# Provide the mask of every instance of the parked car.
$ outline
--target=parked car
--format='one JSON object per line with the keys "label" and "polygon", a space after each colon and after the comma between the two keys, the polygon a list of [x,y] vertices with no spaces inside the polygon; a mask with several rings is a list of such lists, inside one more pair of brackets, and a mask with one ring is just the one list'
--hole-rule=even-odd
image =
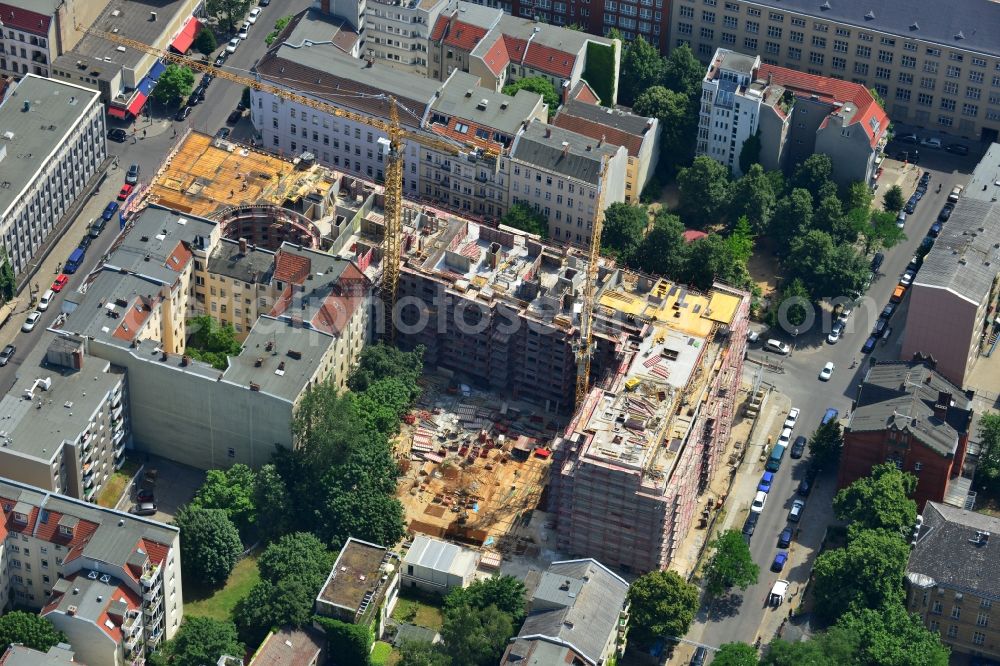
{"label": "parked car", "polygon": [[758,485],[758,490],[762,492],[768,493],[770,491],[774,478],[774,472],[765,471]]}
{"label": "parked car", "polygon": [[904,228],[906,220],[906,212],[900,211],[897,216],[896,220],[896,224],[898,228]]}
{"label": "parked car", "polygon": [[932,177],[932,174],[928,171],[924,171],[921,176],[920,181],[921,183],[925,184],[929,183]]}
{"label": "parked car", "polygon": [[234,110],[228,115],[226,122],[229,124],[237,124],[242,117],[243,113],[241,110]]}
{"label": "parked car", "polygon": [[133,185],[137,184],[140,171],[140,168],[138,164],[131,164],[127,172],[125,179],[125,183]]}
{"label": "parked car", "polygon": [[913,255],[910,261],[907,266],[907,270],[912,270],[913,272],[917,272],[922,264],[923,258],[919,255]]}
{"label": "parked car", "polygon": [[839,419],[839,410],[831,407],[826,409],[823,417],[821,420],[821,424],[824,425],[831,421]]}
{"label": "parked car", "polygon": [[871,266],[871,270],[876,273],[881,266],[884,260],[884,253],[880,252],[876,252],[872,259]]}
{"label": "parked car", "polygon": [[905,294],[907,288],[902,285],[897,285],[892,294],[890,298],[890,302],[899,303],[903,298]]}
{"label": "parked car", "polygon": [[153,502],[155,501],[154,492],[152,488],[140,488],[136,493],[136,502],[142,503]]}
{"label": "parked car", "polygon": [[884,318],[879,318],[873,328],[871,335],[876,337],[880,337],[882,333],[885,329],[888,324],[888,320]]}
{"label": "parked car", "polygon": [[127,133],[125,129],[119,128],[114,128],[109,130],[107,134],[108,138],[116,142],[122,143],[126,141],[127,137]]}
{"label": "parked car", "polygon": [[231,131],[228,127],[224,127],[219,129],[216,133],[215,138],[223,140],[228,139],[231,133]]}
{"label": "parked car", "polygon": [[766,503],[767,493],[758,490],[751,505],[750,512],[761,513]]}
{"label": "parked car", "polygon": [[838,321],[834,323],[834,324],[830,332],[827,337],[828,344],[836,344],[839,340],[843,332],[844,326],[842,322]]}
{"label": "parked car", "polygon": [[783,446],[788,446],[791,436],[792,432],[791,428],[784,427],[781,432],[778,439],[777,444]]}
{"label": "parked car", "polygon": [[131,509],[131,513],[138,516],[151,516],[156,514],[157,510],[156,504],[152,502],[143,502],[138,504]]}
{"label": "parked car", "polygon": [[951,203],[957,203],[964,189],[964,185],[955,185],[952,189],[948,196],[947,201]]}
{"label": "parked car", "polygon": [[790,526],[784,528],[779,535],[778,542],[778,548],[789,548],[790,545],[793,538],[793,531]]}
{"label": "parked car", "polygon": [[929,235],[935,238],[939,235],[943,227],[940,222],[936,222],[929,228]]}
{"label": "parked car", "polygon": [[822,381],[827,381],[831,378],[835,368],[833,362],[827,362],[822,369],[819,374],[819,379]]}
{"label": "parked car", "polygon": [[214,62],[214,67],[221,67],[226,61],[229,54],[228,50],[223,50],[217,57]]}
{"label": "parked car", "polygon": [[69,276],[64,273],[60,273],[55,279],[51,286],[52,291],[57,293],[61,291],[69,281]]}
{"label": "parked car", "polygon": [[101,216],[104,221],[110,221],[115,214],[119,208],[119,202],[113,201],[108,203]]}
{"label": "parked car", "polygon": [[[108,220],[102,218],[94,221],[90,228],[89,233],[91,237],[96,239],[101,234],[108,224]],[[64,267],[64,272],[70,272],[68,267]]]}
{"label": "parked car", "polygon": [[789,411],[785,421],[783,427],[789,429],[793,429],[795,426],[800,413],[800,409],[796,407],[792,407]]}
{"label": "parked car", "polygon": [[904,134],[900,134],[895,137],[896,141],[903,143],[907,143],[916,145],[920,143],[920,139],[916,134],[910,133],[906,133]]}
{"label": "parked car", "polygon": [[933,137],[924,139],[920,143],[922,146],[934,149],[942,149],[942,142],[939,138]]}
{"label": "parked car", "polygon": [[268,6],[270,4],[270,0],[259,0],[259,6],[264,7]]}
{"label": "parked car", "polygon": [[745,542],[749,543],[755,530],[760,514],[756,512],[751,511],[746,518],[742,531]]}
{"label": "parked car", "polygon": [[912,282],[915,276],[916,272],[911,269],[907,269],[901,277],[899,284],[905,286],[909,286]]}
{"label": "parked car", "polygon": [[29,332],[33,330],[42,316],[38,309],[29,314],[22,325],[21,330],[24,332]]}
{"label": "parked car", "polygon": [[939,222],[947,222],[954,209],[954,205],[948,202],[942,209],[939,214],[938,218],[937,218]]}
{"label": "parked car", "polygon": [[915,196],[911,196],[911,197],[906,203],[904,207],[904,212],[907,214],[913,214],[915,211],[919,200]]}
{"label": "parked car", "polygon": [[883,309],[880,315],[881,318],[889,319],[894,314],[896,307],[897,307],[895,303],[888,303]]}
{"label": "parked car", "polygon": [[770,568],[774,572],[780,572],[783,568],[788,558],[787,552],[779,551],[775,556]]}
{"label": "parked car", "polygon": [[126,183],[121,189],[117,197],[118,201],[125,201],[131,194],[134,188],[134,186],[130,184]]}
{"label": "parked car", "polygon": [[234,37],[226,44],[225,51],[231,54],[236,52],[241,40],[239,37]]}
{"label": "parked car", "polygon": [[867,354],[872,352],[877,342],[878,337],[874,336],[870,336],[865,342],[862,347],[862,353]]}
{"label": "parked car", "polygon": [[241,40],[246,40],[248,37],[248,32],[250,27],[250,23],[244,23],[239,30],[238,35]]}
{"label": "parked car", "polygon": [[255,24],[260,15],[262,10],[258,7],[250,10],[250,11],[247,17],[247,22],[251,24]]}
{"label": "parked car", "polygon": [[802,512],[806,503],[802,500],[797,499],[793,500],[791,508],[789,512],[788,519],[791,522],[799,522],[801,517]]}
{"label": "parked car", "polygon": [[808,478],[803,478],[800,482],[797,489],[797,494],[804,497],[810,494],[812,485],[812,481]]}
{"label": "parked car", "polygon": [[790,457],[794,459],[798,459],[802,457],[806,448],[807,438],[801,435],[796,438],[791,447],[790,452]]}
{"label": "parked car", "polygon": [[44,312],[48,309],[55,297],[55,293],[52,289],[48,289],[43,293],[38,302],[37,308],[40,312]]}
{"label": "parked car", "polygon": [[704,646],[699,646],[696,650],[690,662],[690,666],[704,666],[707,657],[708,651]]}
{"label": "parked car", "polygon": [[784,343],[776,339],[768,339],[764,346],[766,351],[784,355],[788,354],[790,351],[790,346],[786,343]]}
{"label": "parked car", "polygon": [[16,347],[12,344],[7,344],[0,353],[0,367],[5,366],[11,361],[16,351]]}
{"label": "parked car", "polygon": [[953,143],[946,146],[945,150],[954,154],[961,155],[968,155],[969,151],[968,147],[962,144]]}
{"label": "parked car", "polygon": [[183,121],[187,119],[190,115],[192,110],[192,106],[182,106],[177,112],[174,117],[175,121]]}

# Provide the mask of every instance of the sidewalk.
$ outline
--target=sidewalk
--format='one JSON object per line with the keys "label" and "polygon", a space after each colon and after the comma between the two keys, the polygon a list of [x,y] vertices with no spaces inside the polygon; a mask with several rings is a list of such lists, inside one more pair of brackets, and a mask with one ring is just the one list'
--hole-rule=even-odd
{"label": "sidewalk", "polygon": [[892,186],[897,185],[903,190],[904,201],[914,192],[923,170],[918,164],[904,163],[894,159],[887,158],[882,162],[883,174],[877,181],[877,187],[874,193],[872,205],[882,211],[882,201],[885,194]]}

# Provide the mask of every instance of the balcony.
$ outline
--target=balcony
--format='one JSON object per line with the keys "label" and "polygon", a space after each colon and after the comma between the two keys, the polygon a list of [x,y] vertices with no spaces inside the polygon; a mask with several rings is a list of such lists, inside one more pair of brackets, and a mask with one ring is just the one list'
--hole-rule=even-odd
{"label": "balcony", "polygon": [[41,64],[47,64],[47,57],[45,53],[38,51],[34,51],[31,58],[33,62]]}
{"label": "balcony", "polygon": [[162,586],[158,585],[151,587],[143,592],[143,599],[150,607],[159,602],[160,595]]}
{"label": "balcony", "polygon": [[162,639],[163,635],[162,627],[158,626],[152,630],[147,637],[145,642],[148,647],[154,647],[160,643]]}
{"label": "balcony", "polygon": [[130,610],[126,615],[125,620],[122,625],[122,631],[126,636],[133,637],[141,633],[142,624],[141,619],[141,614],[136,610]]}
{"label": "balcony", "polygon": [[140,581],[144,587],[151,587],[159,583],[160,564],[156,564],[148,568],[141,577]]}
{"label": "balcony", "polygon": [[147,618],[147,624],[152,618],[154,622],[162,613],[162,598],[158,597],[148,603],[143,609],[143,613]]}

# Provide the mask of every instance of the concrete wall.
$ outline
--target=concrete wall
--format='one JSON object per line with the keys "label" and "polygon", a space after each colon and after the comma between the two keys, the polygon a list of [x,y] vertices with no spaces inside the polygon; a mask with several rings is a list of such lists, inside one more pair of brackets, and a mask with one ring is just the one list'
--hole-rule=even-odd
{"label": "concrete wall", "polygon": [[815,152],[830,156],[833,164],[832,179],[839,185],[844,186],[856,181],[868,183],[872,180],[876,151],[872,147],[868,137],[869,128],[856,123],[845,128],[838,116],[831,116],[826,126],[818,130],[816,137]]}
{"label": "concrete wall", "polygon": [[787,152],[786,148],[790,122],[790,118],[782,116],[771,106],[761,105],[758,127],[761,144],[761,152],[758,160],[766,171],[777,170],[784,170]]}
{"label": "concrete wall", "polygon": [[911,358],[915,352],[929,353],[937,362],[936,371],[961,388],[965,383],[970,347],[977,344],[977,305],[950,291],[940,288],[916,284],[910,288],[909,305],[902,340],[901,358]]}
{"label": "concrete wall", "polygon": [[789,116],[789,130],[787,148],[786,169],[792,170],[817,151],[816,146],[817,131],[830,112],[831,106],[825,102],[814,101],[806,98],[796,97]]}
{"label": "concrete wall", "polygon": [[104,666],[118,666],[124,664],[124,658],[120,646],[101,628],[96,625],[93,621],[76,616],[70,616],[60,612],[52,612],[44,616],[52,622],[56,629],[63,632],[72,646],[76,659],[82,663]]}

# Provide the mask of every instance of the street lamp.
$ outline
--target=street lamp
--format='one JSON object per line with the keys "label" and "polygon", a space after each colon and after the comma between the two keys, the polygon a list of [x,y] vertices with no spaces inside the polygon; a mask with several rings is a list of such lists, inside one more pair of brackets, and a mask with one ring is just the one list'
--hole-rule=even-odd
{"label": "street lamp", "polygon": [[794,351],[798,333],[799,333],[799,329],[795,328],[793,332],[793,341],[792,348],[789,354],[789,358],[790,357],[792,356]]}

